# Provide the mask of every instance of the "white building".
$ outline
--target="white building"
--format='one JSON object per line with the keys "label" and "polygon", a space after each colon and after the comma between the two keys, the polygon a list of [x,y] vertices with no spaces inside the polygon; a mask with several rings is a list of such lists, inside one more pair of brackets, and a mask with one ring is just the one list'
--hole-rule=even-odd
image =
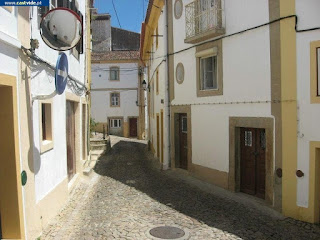
{"label": "white building", "polygon": [[[225,0],[175,0],[171,1],[155,0],[150,2],[142,33],[143,50],[142,58],[149,68],[150,95],[149,100],[150,142],[153,150],[165,167],[180,168],[201,179],[231,191],[246,193],[262,199],[269,205],[286,215],[309,222],[319,222],[319,180],[320,172],[318,171],[320,130],[317,126],[318,81],[319,43],[319,16],[316,11],[320,6],[318,1],[287,0],[283,1]],[[166,115],[170,115],[170,128],[166,127]],[[164,140],[169,134],[171,139],[169,147]],[[165,153],[168,148],[172,152],[170,157]],[[157,33],[165,37],[156,39]],[[168,32],[164,26],[168,21]]]}
{"label": "white building", "polygon": [[112,135],[143,138],[145,129],[144,122],[145,122],[144,103],[144,90],[142,89],[143,73],[141,65],[139,49],[140,39],[140,34],[117,28],[111,27],[110,21],[111,17],[107,14],[96,14],[93,23],[93,37],[96,41],[93,43],[92,66],[92,79],[91,92],[92,106],[91,110],[92,118],[97,122],[96,131],[103,132]]}
{"label": "white building", "polygon": [[[7,179],[2,179],[0,207],[2,238],[9,239],[34,239],[40,236],[43,230],[51,219],[58,213],[66,202],[70,192],[82,173],[82,168],[87,158],[87,122],[88,117],[87,108],[88,98],[85,93],[89,90],[88,73],[90,67],[87,62],[90,52],[87,42],[87,26],[90,22],[89,6],[93,2],[85,0],[69,1],[52,0],[49,7],[0,7],[0,59],[4,64],[0,71],[1,110],[0,125],[2,126],[1,149],[3,162],[1,175]],[[48,10],[56,7],[67,7],[78,13],[83,22],[83,37],[77,47],[65,53],[68,59],[69,69],[69,76],[66,91],[61,95],[55,95],[55,68],[59,52],[48,47],[42,40],[39,29],[41,18]],[[34,44],[38,40],[40,46],[30,45],[31,39]]]}

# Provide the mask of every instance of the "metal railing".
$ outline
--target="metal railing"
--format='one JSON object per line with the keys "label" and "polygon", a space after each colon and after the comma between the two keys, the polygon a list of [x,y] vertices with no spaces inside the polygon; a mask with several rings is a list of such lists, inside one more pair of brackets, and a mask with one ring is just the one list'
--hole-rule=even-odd
{"label": "metal railing", "polygon": [[223,11],[223,0],[196,0],[185,6],[186,22],[186,39],[194,37],[208,31],[213,30],[224,30]]}

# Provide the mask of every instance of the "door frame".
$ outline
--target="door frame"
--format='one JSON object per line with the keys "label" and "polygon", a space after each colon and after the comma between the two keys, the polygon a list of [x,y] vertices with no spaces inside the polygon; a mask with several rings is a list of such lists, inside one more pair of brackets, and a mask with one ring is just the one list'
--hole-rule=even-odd
{"label": "door frame", "polygon": [[[21,178],[20,159],[19,136],[18,131],[19,127],[18,120],[18,112],[17,89],[17,84],[16,86],[17,78],[14,76],[0,73],[0,85],[4,87],[9,87],[12,92],[12,101],[13,121],[12,121],[14,148],[14,159],[11,160],[15,162],[14,163],[7,161],[15,166],[15,174],[11,177],[14,179],[13,186],[9,185],[13,195],[11,199],[9,195],[10,194],[4,195],[10,198],[10,201],[14,200],[18,204],[10,204],[9,214],[6,216],[2,216],[2,218],[8,218],[8,222],[12,223],[15,222],[15,224],[10,226],[10,228],[4,231],[7,227],[2,228],[2,230],[6,235],[2,236],[5,238],[9,238],[24,239],[25,237],[24,215],[23,208],[22,191]],[[8,172],[5,176],[5,180],[0,182],[8,181]],[[8,213],[7,206],[6,208]]]}
{"label": "door frame", "polygon": [[124,136],[124,117],[122,116],[113,116],[111,117],[107,117],[107,124],[106,129],[107,127],[106,132],[106,134],[110,135],[110,120],[113,119],[120,119],[121,121],[121,128],[122,136]]}
{"label": "door frame", "polygon": [[171,131],[170,138],[172,146],[171,149],[171,163],[168,164],[170,165],[172,169],[176,169],[177,163],[179,163],[180,154],[179,139],[179,114],[184,113],[182,114],[187,114],[187,128],[188,136],[187,134],[188,150],[188,167],[187,171],[191,171],[191,173],[193,169],[192,162],[192,129],[191,112],[191,108],[190,104],[185,106],[171,106],[171,117],[170,121]]}
{"label": "door frame", "polygon": [[129,138],[130,136],[130,119],[135,118],[137,119],[137,136],[135,137],[139,138],[139,117],[137,116],[128,116],[127,119],[128,117],[129,129]]}
{"label": "door frame", "polygon": [[266,153],[265,160],[266,170],[265,193],[265,201],[269,204],[274,205],[274,201],[281,201],[281,195],[274,192],[274,183],[275,179],[274,172],[274,149],[274,121],[272,118],[268,118],[242,117],[230,117],[229,120],[229,175],[228,186],[229,190],[236,192],[240,192],[240,162],[241,158],[240,149],[240,128],[256,128],[265,129],[266,137]]}
{"label": "door frame", "polygon": [[[81,127],[81,123],[82,117],[80,113],[82,105],[80,102],[81,98],[78,96],[72,93],[68,92],[66,92],[66,102],[68,101],[73,102],[74,107],[75,129],[75,158],[74,156],[76,171],[75,169],[75,174],[71,180],[80,172],[82,171],[82,164],[80,159],[82,150],[81,147]],[[81,101],[84,102],[84,100]],[[69,189],[72,190],[72,188]]]}

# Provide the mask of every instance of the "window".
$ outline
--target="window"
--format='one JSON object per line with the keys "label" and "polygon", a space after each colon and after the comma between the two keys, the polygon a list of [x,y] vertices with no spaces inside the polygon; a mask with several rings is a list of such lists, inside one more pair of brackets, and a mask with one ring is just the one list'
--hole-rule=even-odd
{"label": "window", "polygon": [[245,141],[245,146],[253,147],[252,146],[252,131],[245,131],[245,139],[244,143]]}
{"label": "window", "polygon": [[320,41],[318,40],[319,41],[314,41],[310,43],[310,103],[315,104],[319,104],[320,102]]}
{"label": "window", "polygon": [[187,133],[187,117],[182,117],[182,122],[181,127],[182,127],[181,131],[184,133]]}
{"label": "window", "polygon": [[115,81],[119,81],[119,67],[110,67],[110,80]]}
{"label": "window", "polygon": [[200,71],[201,77],[200,75],[201,83],[201,90],[205,90],[218,89],[217,74],[217,56],[210,56],[212,57],[201,58],[200,61]]}
{"label": "window", "polygon": [[200,46],[196,47],[196,55],[195,53],[196,60],[197,82],[197,97],[205,97],[212,96],[223,95],[223,76],[222,71],[223,73],[222,62],[222,41],[220,40],[218,41],[204,44]]}
{"label": "window", "polygon": [[222,22],[223,16],[223,10],[221,0],[195,0],[186,5],[185,10],[186,37],[185,42],[188,43],[195,43],[199,42],[215,37],[222,35],[225,31],[223,21]]}
{"label": "window", "polygon": [[110,96],[110,106],[113,107],[119,107],[120,105],[120,93],[111,93]]}
{"label": "window", "polygon": [[121,128],[121,119],[110,119],[110,127],[113,128]]}
{"label": "window", "polygon": [[156,93],[158,96],[159,92],[159,72],[157,69],[156,74]]}
{"label": "window", "polygon": [[41,102],[40,105],[39,113],[40,117],[40,121],[41,127],[40,125],[40,130],[41,138],[40,136],[41,142],[40,146],[41,153],[45,152],[53,148],[53,138],[52,125],[53,127],[52,120],[52,110],[51,103],[49,102]]}

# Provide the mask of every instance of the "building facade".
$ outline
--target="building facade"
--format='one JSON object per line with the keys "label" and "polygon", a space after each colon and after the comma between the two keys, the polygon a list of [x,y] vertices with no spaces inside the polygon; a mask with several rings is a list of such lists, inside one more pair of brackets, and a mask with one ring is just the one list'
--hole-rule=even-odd
{"label": "building facade", "polygon": [[[318,153],[320,136],[315,123],[317,106],[318,62],[319,18],[315,11],[320,6],[317,1],[305,2],[298,0],[275,1],[195,0],[154,1],[150,2],[144,27],[142,58],[148,67],[150,91],[148,100],[149,104],[150,138],[151,147],[161,161],[174,169],[182,169],[203,180],[234,192],[243,192],[264,200],[267,204],[288,216],[308,222],[319,222],[320,204]],[[170,116],[170,129],[162,131],[161,111]],[[155,48],[157,31],[165,37],[159,41],[164,46],[164,50]],[[161,140],[170,134],[170,146],[165,146]],[[161,158],[161,152],[165,152],[167,147],[170,151],[170,158]],[[166,95],[171,109],[166,113]],[[168,31],[164,26],[168,22]]]}
{"label": "building facade", "polygon": [[111,16],[108,14],[95,14],[93,24],[93,39],[92,72],[92,95],[92,118],[97,122],[96,131],[119,136],[144,138],[145,130],[144,95],[144,91],[141,84],[143,80],[143,74],[139,54],[140,34],[117,28],[111,27]]}
{"label": "building facade", "polygon": [[[7,239],[35,239],[41,235],[42,231],[53,217],[58,213],[66,202],[70,192],[82,173],[82,169],[87,159],[88,119],[88,98],[86,94],[89,89],[90,79],[86,78],[91,67],[85,63],[90,56],[90,51],[86,44],[90,42],[86,27],[90,25],[90,15],[88,11],[90,7],[90,1],[81,0],[79,1],[51,1],[50,7],[10,7],[6,8],[0,7],[1,31],[0,49],[2,61],[6,62],[6,66],[1,69],[1,88],[2,103],[4,110],[1,115],[1,125],[7,138],[2,137],[1,148],[4,153],[3,160],[2,176],[6,178],[2,180],[1,195],[1,237]],[[41,18],[48,10],[57,7],[67,7],[78,13],[82,18],[84,32],[81,40],[76,48],[66,52],[69,64],[69,76],[66,91],[60,95],[55,94],[55,85],[54,70],[59,53],[45,45],[40,35],[39,29]]]}

